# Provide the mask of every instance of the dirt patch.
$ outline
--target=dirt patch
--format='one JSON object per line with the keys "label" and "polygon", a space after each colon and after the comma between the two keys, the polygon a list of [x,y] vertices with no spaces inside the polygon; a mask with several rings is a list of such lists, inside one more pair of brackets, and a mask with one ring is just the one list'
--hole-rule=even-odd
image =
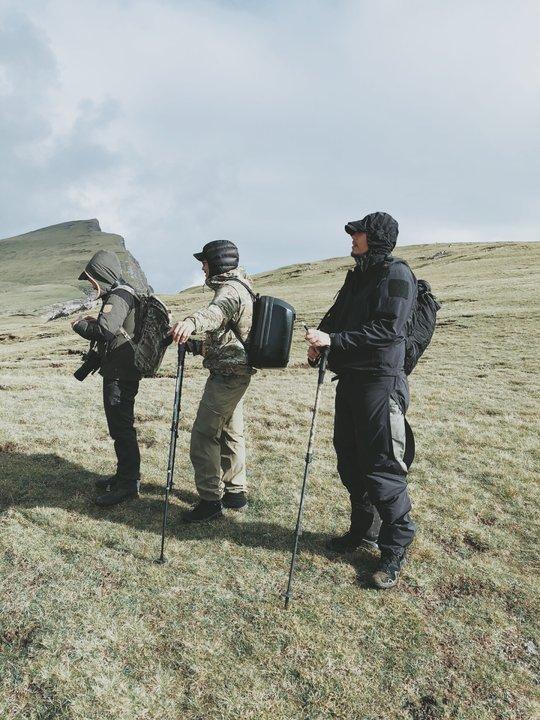
{"label": "dirt patch", "polygon": [[38,626],[34,625],[27,628],[15,628],[6,630],[0,638],[0,649],[5,646],[22,648],[23,649],[27,648],[31,643],[38,629]]}
{"label": "dirt patch", "polygon": [[63,351],[63,354],[68,355],[84,356],[85,352],[81,350],[79,350],[68,349]]}
{"label": "dirt patch", "polygon": [[488,550],[490,546],[488,542],[482,538],[478,536],[471,533],[465,533],[463,540],[465,544],[477,552],[484,552]]}
{"label": "dirt patch", "polygon": [[438,589],[438,595],[444,600],[448,600],[458,598],[473,597],[491,594],[491,587],[485,582],[479,579],[466,576],[458,576],[445,583],[440,585]]}
{"label": "dirt patch", "polygon": [[442,708],[436,699],[429,695],[425,695],[416,702],[407,702],[404,707],[404,710],[408,712],[409,716],[412,720],[437,720],[442,717]]}

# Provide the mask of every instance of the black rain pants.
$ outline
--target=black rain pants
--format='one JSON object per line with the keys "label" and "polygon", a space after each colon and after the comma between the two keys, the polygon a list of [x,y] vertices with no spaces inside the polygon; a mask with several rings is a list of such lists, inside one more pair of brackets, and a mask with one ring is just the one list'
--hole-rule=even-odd
{"label": "black rain pants", "polygon": [[[408,386],[405,376],[373,376],[353,372],[340,375],[336,393],[334,441],[340,478],[350,494],[352,508],[351,529],[361,535],[369,535],[377,525],[377,510],[382,522],[378,542],[382,553],[389,552],[401,555],[412,541],[415,533],[415,526],[409,514],[411,507],[406,478],[408,466],[413,459],[409,457],[412,447],[406,447],[404,414],[408,405]],[[409,428],[407,433],[410,446],[413,439]]]}
{"label": "black rain pants", "polygon": [[117,467],[116,476],[119,481],[140,484],[140,453],[137,440],[137,434],[134,425],[134,405],[140,382],[134,381],[104,378],[103,383],[103,402],[110,436],[113,440],[117,459]]}

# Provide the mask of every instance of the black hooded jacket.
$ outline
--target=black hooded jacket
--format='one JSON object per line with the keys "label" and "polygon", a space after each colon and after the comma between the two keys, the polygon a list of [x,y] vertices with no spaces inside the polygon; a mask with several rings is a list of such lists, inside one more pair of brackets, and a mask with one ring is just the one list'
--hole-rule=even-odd
{"label": "black hooded jacket", "polygon": [[373,221],[369,224],[367,253],[356,258],[356,267],[348,272],[343,286],[339,292],[335,302],[319,325],[319,329],[330,334],[331,342],[328,364],[330,369],[338,374],[349,371],[362,372],[372,375],[401,375],[404,371],[405,347],[405,329],[416,299],[416,279],[406,262],[393,257],[390,253],[395,246],[397,238],[397,223],[391,218],[396,227],[389,233],[386,213],[377,213],[371,216],[385,216],[381,225],[381,233],[377,233],[379,225]]}
{"label": "black hooded jacket", "polygon": [[92,258],[79,278],[88,280],[88,275],[97,281],[102,289],[102,307],[95,323],[83,320],[76,323],[73,329],[82,337],[88,340],[97,342],[100,355],[102,359],[100,374],[107,379],[138,380],[142,377],[134,363],[134,349],[123,333],[124,331],[132,339],[135,332],[137,301],[135,294],[124,287],[130,287],[122,278],[122,271],[120,263],[115,253],[108,251],[99,251]]}

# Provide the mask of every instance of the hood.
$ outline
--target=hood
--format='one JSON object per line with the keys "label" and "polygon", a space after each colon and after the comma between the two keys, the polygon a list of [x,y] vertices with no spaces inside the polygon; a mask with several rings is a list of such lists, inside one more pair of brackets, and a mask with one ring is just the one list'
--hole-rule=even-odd
{"label": "hood", "polygon": [[399,230],[398,222],[390,215],[384,212],[377,212],[366,215],[362,220],[349,222],[345,227],[345,231],[349,234],[356,232],[366,232],[369,250],[375,253],[384,253],[388,254],[392,252],[396,244]]}
{"label": "hood", "polygon": [[122,270],[120,262],[117,256],[114,252],[103,250],[99,250],[91,259],[86,266],[84,272],[79,276],[79,280],[87,279],[88,274],[97,281],[104,292],[109,292],[113,285],[122,281]]}
{"label": "hood", "polygon": [[232,277],[235,277],[241,280],[253,290],[252,282],[245,270],[240,267],[221,274],[213,276],[207,279],[205,284],[214,290],[216,290],[224,284]]}

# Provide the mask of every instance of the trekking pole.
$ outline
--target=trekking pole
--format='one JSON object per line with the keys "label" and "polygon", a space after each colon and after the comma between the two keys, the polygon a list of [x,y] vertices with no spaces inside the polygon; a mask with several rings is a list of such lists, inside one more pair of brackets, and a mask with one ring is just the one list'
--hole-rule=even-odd
{"label": "trekking pole", "polygon": [[298,548],[299,538],[302,533],[302,523],[304,504],[307,482],[309,475],[313,458],[313,449],[321,388],[324,382],[324,378],[326,369],[329,349],[325,347],[322,352],[319,364],[318,381],[313,412],[307,452],[305,459],[305,466],[298,513],[294,536],[293,548],[288,581],[287,589],[284,595],[285,602],[284,606],[287,610],[292,594],[293,577],[295,571]]}
{"label": "trekking pole", "polygon": [[169,496],[173,486],[173,479],[175,462],[176,448],[178,436],[178,429],[181,407],[181,398],[185,359],[186,348],[185,344],[178,344],[178,359],[172,419],[166,484],[164,500],[161,543],[161,551],[160,556],[157,562],[161,564],[165,562],[164,552],[166,528],[168,516],[169,504]]}

